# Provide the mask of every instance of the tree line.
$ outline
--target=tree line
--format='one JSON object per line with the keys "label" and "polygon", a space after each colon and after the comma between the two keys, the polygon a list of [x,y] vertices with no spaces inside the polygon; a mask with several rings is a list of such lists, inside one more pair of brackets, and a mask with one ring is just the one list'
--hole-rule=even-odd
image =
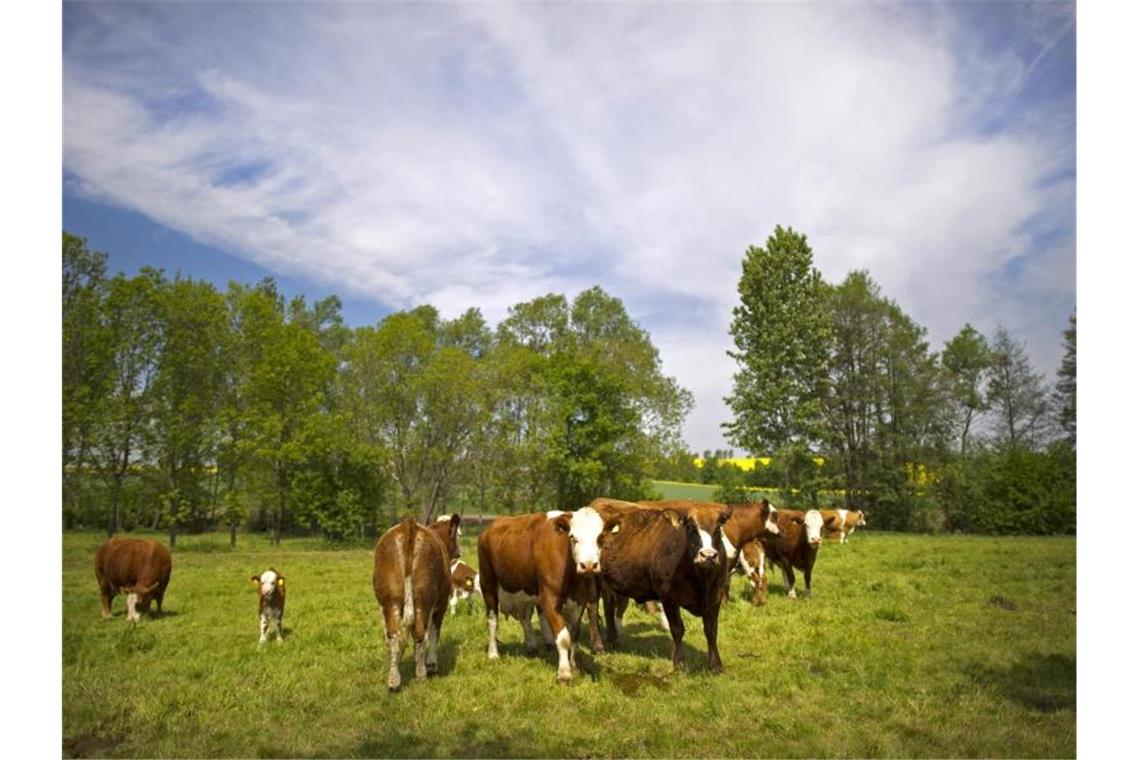
{"label": "tree line", "polygon": [[474,307],[449,320],[430,305],[393,313],[372,325],[351,329],[343,323],[339,298],[285,298],[270,277],[252,286],[231,282],[223,293],[210,284],[145,268],[134,276],[108,275],[105,255],[63,232],[63,367],[62,472],[64,526],[104,526],[108,533],[138,527],[168,530],[172,545],[179,533],[218,528],[268,530],[275,542],[286,532],[316,533],[333,540],[369,536],[407,514],[427,522],[442,511],[513,512],[580,506],[601,493],[634,500],[652,495],[649,477],[664,452],[680,448],[680,425],[692,405],[691,395],[662,371],[660,358],[647,333],[630,318],[620,300],[595,287],[569,299],[554,293],[518,305],[493,329]]}
{"label": "tree line", "polygon": [[[968,323],[938,351],[931,347],[926,331],[885,294],[866,270],[851,271],[840,284],[827,284],[814,266],[806,236],[779,226],[762,247],[750,247],[745,253],[731,328],[737,370],[729,403],[734,418],[723,426],[733,446],[773,455],[772,464],[747,474],[718,460],[731,452],[706,452],[707,480],[719,481],[724,499],[742,498],[747,484],[778,488],[788,502],[815,506],[838,503],[870,512],[877,527],[900,530],[952,530],[993,533],[1059,533],[1076,531],[1076,318],[1074,312],[1063,334],[1064,356],[1053,387],[1031,366],[1024,344],[1000,326],[989,340]],[[692,479],[684,470],[691,454],[671,460],[673,477]]]}
{"label": "tree line", "polygon": [[317,533],[333,540],[368,536],[408,513],[426,521],[445,510],[508,513],[580,506],[598,494],[631,499],[654,497],[650,478],[717,483],[722,501],[747,499],[749,485],[775,489],[789,505],[844,505],[871,513],[875,527],[898,530],[1039,533],[1075,532],[1076,430],[1076,314],[1061,337],[1066,351],[1052,388],[1032,367],[1023,344],[1001,327],[989,339],[968,324],[936,351],[922,328],[864,270],[852,271],[840,284],[828,284],[814,267],[806,236],[779,226],[763,246],[746,250],[731,327],[736,363],[726,438],[744,451],[772,456],[771,464],[746,473],[724,461],[732,452],[704,452],[705,467],[697,468],[679,433],[693,397],[663,372],[657,349],[617,299],[595,286],[572,299],[554,293],[515,305],[495,328],[473,307],[449,321],[430,305],[393,313],[369,326],[348,328],[338,299],[284,298],[272,279],[224,289],[145,267],[134,277],[106,272],[106,256],[63,232],[63,513],[65,526],[166,529],[173,544],[178,533],[216,528],[268,530],[275,541],[285,532]]}

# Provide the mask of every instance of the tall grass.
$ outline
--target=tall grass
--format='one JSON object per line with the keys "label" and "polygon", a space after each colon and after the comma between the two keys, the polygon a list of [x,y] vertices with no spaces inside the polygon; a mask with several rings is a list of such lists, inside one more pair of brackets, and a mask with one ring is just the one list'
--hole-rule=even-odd
{"label": "tall grass", "polygon": [[[391,696],[385,690],[386,658],[371,582],[371,551],[361,548],[337,550],[315,542],[287,539],[276,549],[257,537],[241,536],[236,551],[228,551],[227,536],[179,537],[164,617],[128,625],[120,596],[112,620],[102,622],[91,560],[101,536],[72,533],[63,536],[63,753],[92,756],[500,756],[791,756],[1041,757],[1075,755],[1075,541],[1071,538],[931,537],[860,531],[847,545],[826,544],[817,562],[812,600],[784,599],[776,573],[768,607],[751,608],[739,577],[719,628],[725,674],[708,674],[699,620],[685,615],[688,672],[671,673],[668,638],[644,612],[628,612],[624,646],[600,656],[579,653],[580,670],[569,688],[555,686],[555,654],[524,655],[520,628],[513,620],[500,625],[503,659],[488,662],[482,604],[445,620],[441,639],[439,678],[413,681],[410,646],[401,665],[405,688]],[[256,594],[248,578],[272,564],[287,577],[286,640],[257,649]],[[473,538],[465,535],[464,558],[474,564]]]}

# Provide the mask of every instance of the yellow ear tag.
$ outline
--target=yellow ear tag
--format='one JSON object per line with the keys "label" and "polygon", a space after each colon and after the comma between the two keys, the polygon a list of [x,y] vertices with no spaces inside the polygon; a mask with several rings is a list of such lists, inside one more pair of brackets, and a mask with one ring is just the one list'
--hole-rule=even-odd
{"label": "yellow ear tag", "polygon": [[611,528],[610,533],[615,533],[619,532],[620,528],[620,524],[616,524]]}
{"label": "yellow ear tag", "polygon": [[279,587],[284,585],[284,579],[279,577],[278,579],[277,577],[276,583]]}

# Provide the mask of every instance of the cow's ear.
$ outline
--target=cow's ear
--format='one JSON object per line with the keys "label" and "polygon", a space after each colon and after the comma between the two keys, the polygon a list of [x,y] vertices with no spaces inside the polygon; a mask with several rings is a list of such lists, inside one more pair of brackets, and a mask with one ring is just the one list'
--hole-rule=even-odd
{"label": "cow's ear", "polygon": [[718,516],[718,525],[722,525],[730,519],[733,512],[733,507],[730,506],[720,512]]}
{"label": "cow's ear", "polygon": [[664,516],[666,517],[673,527],[681,527],[682,521],[680,515],[675,511],[670,509],[663,512]]}
{"label": "cow's ear", "polygon": [[618,533],[620,530],[620,521],[616,519],[610,519],[603,525],[603,535],[606,534]]}
{"label": "cow's ear", "polygon": [[276,581],[276,585],[279,587],[283,587],[285,583],[285,580],[283,576],[279,575],[278,574]]}
{"label": "cow's ear", "polygon": [[259,584],[260,582],[260,578],[258,575],[255,575],[251,576],[251,582],[255,584]]}
{"label": "cow's ear", "polygon": [[570,529],[571,516],[567,514],[563,514],[553,520],[554,527],[558,532],[569,535]]}

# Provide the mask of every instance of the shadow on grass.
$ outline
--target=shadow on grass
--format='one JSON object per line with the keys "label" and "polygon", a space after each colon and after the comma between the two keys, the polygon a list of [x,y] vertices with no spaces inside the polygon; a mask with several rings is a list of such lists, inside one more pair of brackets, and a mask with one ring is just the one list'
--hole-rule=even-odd
{"label": "shadow on grass", "polygon": [[1024,655],[1012,665],[1002,668],[978,664],[966,670],[967,675],[976,682],[994,690],[1003,697],[1038,712],[1049,713],[1076,707],[1076,659],[1067,655],[1031,653]]}

